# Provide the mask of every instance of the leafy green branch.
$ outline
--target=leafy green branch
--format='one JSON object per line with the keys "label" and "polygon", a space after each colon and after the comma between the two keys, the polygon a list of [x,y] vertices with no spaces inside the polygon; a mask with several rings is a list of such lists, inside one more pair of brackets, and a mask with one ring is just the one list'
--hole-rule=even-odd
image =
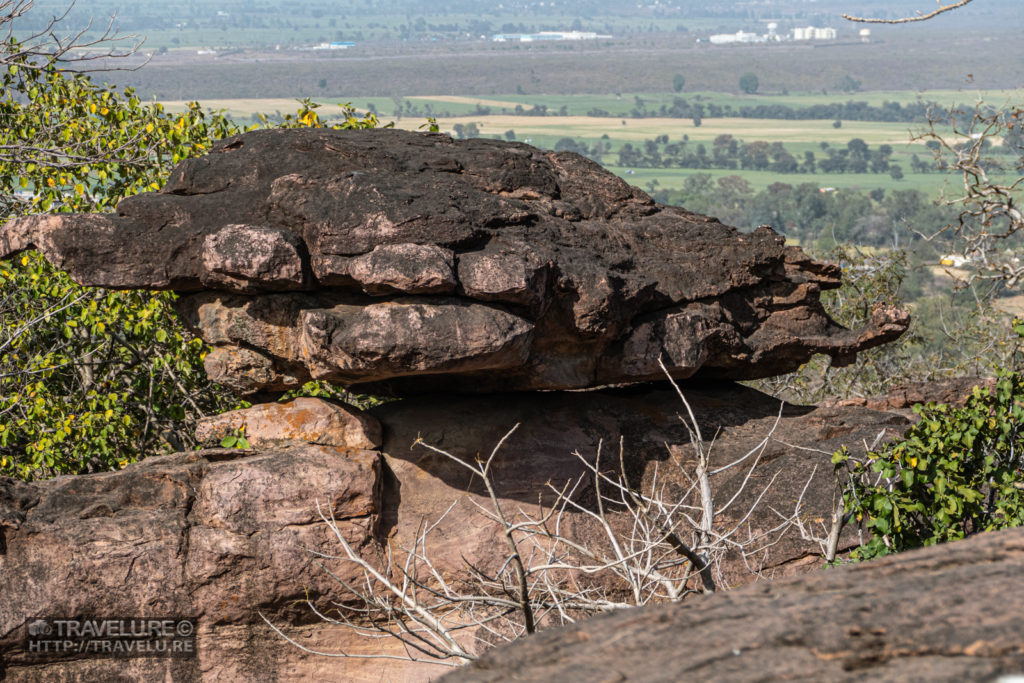
{"label": "leafy green branch", "polygon": [[921,419],[903,437],[857,459],[844,449],[832,456],[839,475],[850,477],[844,496],[845,512],[872,535],[853,554],[854,559],[867,559],[909,549],[965,538],[975,533],[1024,525],[1024,374],[1003,372],[992,391],[976,386],[962,409],[943,404],[915,405],[914,410]]}

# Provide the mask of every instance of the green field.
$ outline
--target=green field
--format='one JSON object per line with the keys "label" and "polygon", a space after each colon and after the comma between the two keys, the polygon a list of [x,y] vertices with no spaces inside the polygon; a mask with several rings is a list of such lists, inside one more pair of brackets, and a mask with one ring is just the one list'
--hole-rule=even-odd
{"label": "green field", "polygon": [[[489,109],[491,115],[514,114],[517,105],[528,111],[538,105],[546,106],[549,114],[563,111],[570,116],[585,116],[596,108],[608,112],[611,118],[630,118],[639,97],[648,111],[657,112],[663,105],[670,106],[675,98],[684,98],[689,102],[737,109],[750,106],[781,106],[795,109],[817,105],[842,104],[850,102],[864,102],[873,107],[879,107],[888,102],[897,102],[904,106],[917,103],[934,103],[943,109],[957,105],[972,106],[979,102],[998,107],[1024,103],[1024,90],[977,90],[949,90],[913,91],[909,90],[821,94],[817,93],[746,95],[707,92],[594,94],[584,95],[520,95],[440,96],[418,95],[405,98],[377,97],[355,97],[350,102],[359,109],[373,108],[381,114],[393,115],[397,105],[409,103],[419,112],[429,112],[434,115],[459,116],[471,115],[483,108]],[[315,98],[326,104],[336,104],[337,99]],[[704,118],[704,126],[713,123],[713,119]],[[905,128],[911,126],[920,127],[924,124],[904,124]],[[690,124],[688,119],[679,119],[680,124]],[[855,123],[844,121],[844,127]]]}
{"label": "green field", "polygon": [[[831,121],[730,118],[705,119],[699,128],[688,119],[656,118],[630,119],[576,116],[533,116],[493,115],[439,118],[442,129],[448,131],[456,124],[476,123],[482,135],[501,134],[508,130],[515,130],[517,140],[532,138],[537,145],[549,139],[567,137],[596,140],[607,134],[613,140],[636,143],[665,134],[672,140],[680,140],[686,134],[690,141],[710,143],[720,135],[729,134],[746,141],[763,140],[770,142],[817,144],[823,142],[845,145],[851,138],[860,138],[870,145],[890,144],[894,146],[910,144],[910,124],[865,122],[844,122],[841,128],[834,128]],[[422,123],[422,119],[403,118],[396,126],[414,128]],[[392,117],[382,117],[390,122]]]}
{"label": "green field", "polygon": [[[442,131],[452,133],[456,125],[476,124],[481,136],[504,138],[507,131],[513,131],[516,140],[550,149],[566,137],[592,146],[600,140],[611,147],[601,158],[605,166],[633,184],[646,188],[679,189],[686,178],[700,171],[716,177],[738,174],[760,190],[776,181],[791,184],[810,183],[840,189],[916,189],[936,198],[945,190],[955,191],[948,174],[912,172],[911,157],[931,158],[923,143],[910,138],[925,127],[921,124],[845,121],[837,129],[830,120],[799,120],[735,118],[705,118],[699,127],[690,119],[651,117],[640,118],[569,116],[532,116],[498,112],[514,110],[515,105],[547,104],[549,110],[565,106],[570,112],[609,106],[610,102],[632,103],[638,95],[531,96],[512,94],[499,96],[422,96],[407,98],[358,98],[351,103],[363,112],[374,106],[382,121],[412,131],[425,125],[425,107],[429,104],[431,113],[450,112],[456,116],[439,116],[437,120]],[[843,149],[851,139],[860,138],[873,149],[885,143],[893,148],[892,162],[901,166],[905,176],[897,181],[885,173],[800,173],[782,174],[768,171],[672,168],[629,168],[618,166],[618,152],[627,142],[635,147],[664,134],[673,142],[688,140],[688,145],[705,145],[709,150],[715,138],[728,134],[741,141],[782,142],[790,153],[800,159],[808,150],[823,158],[822,143]],[[254,114],[283,114],[295,111],[298,102],[291,98],[205,100],[206,106],[223,110],[240,122],[252,121]],[[790,103],[799,99],[799,106],[832,101],[846,101],[843,96],[804,95],[748,98],[718,94],[704,96],[719,103],[748,101]],[[1019,91],[984,93],[980,91],[935,91],[927,95],[946,104],[957,101],[1012,99]],[[868,101],[879,104],[884,101],[911,102],[916,95],[908,91],[858,94]],[[329,120],[337,110],[337,100],[313,98],[322,105],[321,115]],[[398,118],[392,115],[397,106],[405,107],[405,102],[411,102],[418,112]],[[662,94],[640,94],[649,106],[673,96]],[[172,111],[184,109],[185,103],[172,101],[164,103]],[[479,105],[491,107],[491,115],[477,114]]]}
{"label": "green field", "polygon": [[[737,108],[746,106],[779,105],[793,108],[832,104],[841,104],[852,101],[863,102],[876,107],[886,102],[897,102],[904,105],[920,102],[934,102],[942,106],[961,104],[972,105],[980,100],[995,106],[1024,101],[1024,93],[1020,90],[989,90],[960,89],[956,90],[907,90],[860,92],[774,93],[743,95],[716,92],[644,93],[620,93],[573,95],[509,95],[462,98],[476,103],[494,108],[497,114],[503,108],[511,111],[517,103],[527,108],[540,104],[548,107],[549,111],[556,111],[565,106],[569,115],[583,115],[595,108],[602,109],[614,115],[626,114],[635,107],[638,96],[649,110],[657,110],[663,105],[670,106],[675,98],[680,97],[692,102]],[[451,106],[443,101],[419,96],[417,100],[429,101],[439,110]],[[393,99],[377,98],[376,102],[381,111],[393,106]]]}
{"label": "green field", "polygon": [[[878,188],[891,192],[895,190],[919,190],[927,195],[937,197],[945,187],[953,191],[952,177],[941,174],[918,174],[908,173],[900,180],[894,180],[887,174],[818,173],[810,174],[782,174],[766,171],[710,169],[706,170],[684,169],[647,169],[643,168],[629,169],[615,165],[605,165],[605,167],[631,184],[646,190],[661,189],[676,190],[681,188],[686,178],[698,173],[709,174],[715,179],[725,176],[739,176],[745,179],[756,192],[776,183],[781,183],[795,186],[804,183],[810,183],[822,188],[834,187],[838,190],[850,190],[865,192]],[[653,180],[659,183],[653,188],[649,185]]]}

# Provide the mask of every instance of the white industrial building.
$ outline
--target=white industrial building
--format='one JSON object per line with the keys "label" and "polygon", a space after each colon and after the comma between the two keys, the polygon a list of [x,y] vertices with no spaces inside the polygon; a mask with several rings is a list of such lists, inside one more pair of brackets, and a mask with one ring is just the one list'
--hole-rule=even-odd
{"label": "white industrial building", "polygon": [[599,34],[595,32],[573,31],[558,32],[554,31],[544,31],[534,34],[494,34],[491,41],[498,42],[520,42],[553,41],[590,40],[601,39],[612,39],[612,35]]}
{"label": "white industrial building", "polygon": [[[715,34],[708,37],[696,39],[698,43],[707,42],[718,45],[752,43],[780,42],[785,41],[823,41],[836,40],[838,31],[834,28],[809,26],[793,28],[790,33],[783,35],[778,33],[778,23],[773,21],[767,24],[768,33],[762,34],[740,30],[735,33],[723,34]],[[870,31],[861,31],[861,39],[867,41]]]}
{"label": "white industrial building", "polygon": [[714,44],[746,43],[765,42],[768,37],[751,32],[745,32],[741,30],[733,34],[719,34],[711,35],[708,40]]}
{"label": "white industrial building", "polygon": [[829,27],[820,28],[818,27],[809,26],[805,27],[797,27],[793,29],[793,40],[799,41],[804,40],[835,40],[837,37],[837,29]]}

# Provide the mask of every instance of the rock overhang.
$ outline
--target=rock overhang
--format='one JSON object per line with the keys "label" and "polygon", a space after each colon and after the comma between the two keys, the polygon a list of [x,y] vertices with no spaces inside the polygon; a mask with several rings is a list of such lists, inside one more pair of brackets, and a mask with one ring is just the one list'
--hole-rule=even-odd
{"label": "rock overhang", "polygon": [[833,322],[821,305],[820,292],[840,285],[839,268],[813,261],[767,227],[745,234],[712,218],[660,204],[591,161],[569,152],[548,152],[517,143],[390,130],[259,130],[219,141],[207,155],[179,163],[162,190],[124,199],[113,214],[64,214],[13,219],[0,231],[0,255],[35,247],[79,283],[115,288],[176,290],[183,319],[215,349],[207,357],[207,373],[243,393],[286,390],[314,378],[395,394],[437,389],[464,391],[570,389],[662,379],[659,358],[673,376],[749,379],[790,372],[819,352],[846,363],[860,351],[897,338],[910,322],[904,310],[880,309],[864,330],[850,331]]}

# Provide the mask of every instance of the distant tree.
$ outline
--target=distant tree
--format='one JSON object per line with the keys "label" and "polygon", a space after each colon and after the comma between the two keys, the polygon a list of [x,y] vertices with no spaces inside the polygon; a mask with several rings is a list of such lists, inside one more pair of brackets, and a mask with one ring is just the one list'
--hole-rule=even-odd
{"label": "distant tree", "polygon": [[837,83],[836,88],[844,92],[855,92],[860,90],[862,84],[860,80],[856,80],[847,74]]}
{"label": "distant tree", "polygon": [[580,154],[584,154],[588,151],[585,145],[570,137],[563,137],[556,142],[553,148],[556,151],[568,151]]}
{"label": "distant tree", "polygon": [[683,75],[679,74],[675,74],[673,81],[673,91],[677,93],[681,92],[683,90],[685,83],[685,79]]}
{"label": "distant tree", "polygon": [[759,87],[759,81],[756,75],[750,72],[747,72],[742,75],[739,80],[739,86],[742,92],[748,94],[752,94],[756,93]]}
{"label": "distant tree", "polygon": [[517,138],[516,137],[514,130],[510,129],[511,130],[507,130],[504,134],[505,139],[509,141],[513,141]]}
{"label": "distant tree", "polygon": [[836,119],[833,123],[833,128],[834,128],[838,129],[842,127],[842,122],[840,119]]}
{"label": "distant tree", "polygon": [[454,124],[452,129],[458,139],[465,139],[479,137],[480,133],[479,129],[476,123],[471,122],[466,124]]}
{"label": "distant tree", "polygon": [[816,158],[814,152],[809,150],[804,152],[804,161],[801,171],[808,173],[814,173],[816,166]]}
{"label": "distant tree", "polygon": [[901,166],[894,164],[890,166],[890,175],[893,180],[899,180],[903,179],[904,175]]}
{"label": "distant tree", "polygon": [[862,138],[853,138],[848,142],[847,147],[850,153],[851,157],[864,159],[868,154],[868,146]]}

